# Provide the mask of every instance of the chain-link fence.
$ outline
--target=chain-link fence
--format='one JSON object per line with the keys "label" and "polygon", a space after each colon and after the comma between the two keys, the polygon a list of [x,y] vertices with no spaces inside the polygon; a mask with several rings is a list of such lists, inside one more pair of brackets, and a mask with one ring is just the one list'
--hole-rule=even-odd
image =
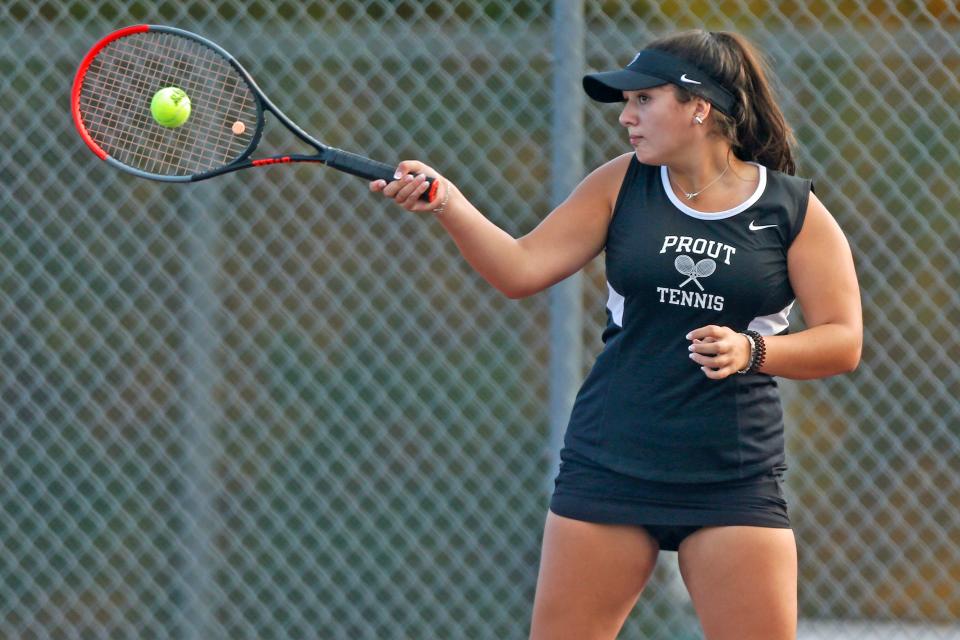
{"label": "chain-link fence", "polygon": [[[0,638],[525,638],[535,578],[550,462],[548,296],[506,301],[468,269],[439,228],[370,197],[362,181],[314,166],[262,169],[185,187],[157,184],[118,174],[90,154],[71,128],[67,93],[80,56],[108,30],[139,22],[169,24],[204,34],[238,56],[281,109],[326,141],[385,161],[422,156],[456,182],[495,222],[516,235],[530,229],[549,210],[550,148],[565,132],[550,130],[553,14],[547,2],[378,0],[326,2],[36,2],[0,1],[0,142],[0,284],[2,331],[0,382]],[[621,65],[651,36],[688,27],[741,30],[769,53],[802,148],[801,167],[851,239],[863,289],[866,329],[864,362],[852,376],[784,386],[788,421],[789,490],[801,557],[801,626],[807,638],[957,638],[960,613],[960,378],[958,341],[960,220],[959,11],[953,2],[609,2],[583,2],[584,52],[590,70]],[[623,638],[697,638],[700,634],[670,553],[663,555],[657,579],[627,623]],[[624,150],[614,108],[590,104],[585,114],[584,166],[589,169]],[[584,362],[593,362],[604,317],[603,270],[598,260],[586,271]],[[267,144],[283,151],[291,141],[279,136]]]}

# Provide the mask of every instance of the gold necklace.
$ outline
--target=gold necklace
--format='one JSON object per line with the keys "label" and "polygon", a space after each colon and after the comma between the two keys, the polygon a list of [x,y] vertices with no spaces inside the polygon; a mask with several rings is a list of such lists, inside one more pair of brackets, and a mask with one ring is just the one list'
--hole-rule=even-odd
{"label": "gold necklace", "polygon": [[723,177],[730,167],[728,162],[723,171],[712,181],[698,191],[694,192],[687,192],[677,183],[673,180],[672,175],[670,179],[672,183],[677,186],[688,200],[692,200],[701,194]]}

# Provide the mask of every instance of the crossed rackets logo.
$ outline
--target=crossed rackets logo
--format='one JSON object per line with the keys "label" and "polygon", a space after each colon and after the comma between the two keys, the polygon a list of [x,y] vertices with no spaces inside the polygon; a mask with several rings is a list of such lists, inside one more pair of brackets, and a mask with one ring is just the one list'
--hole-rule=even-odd
{"label": "crossed rackets logo", "polygon": [[675,267],[680,274],[689,277],[678,286],[681,288],[691,281],[703,292],[704,288],[701,284],[698,279],[708,277],[713,274],[716,268],[716,263],[713,259],[707,258],[702,259],[696,262],[689,256],[685,255],[678,255],[675,260]]}

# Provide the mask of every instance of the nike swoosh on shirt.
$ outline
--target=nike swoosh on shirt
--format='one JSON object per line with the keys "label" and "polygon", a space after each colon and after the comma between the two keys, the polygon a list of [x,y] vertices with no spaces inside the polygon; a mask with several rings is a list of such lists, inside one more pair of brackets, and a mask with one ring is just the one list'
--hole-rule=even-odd
{"label": "nike swoosh on shirt", "polygon": [[755,221],[751,221],[748,226],[748,229],[752,231],[756,231],[764,229],[771,228],[779,226],[775,224],[761,225],[756,225]]}
{"label": "nike swoosh on shirt", "polygon": [[697,84],[702,84],[701,82],[688,78],[686,74],[685,73],[681,76],[680,80],[683,82]]}

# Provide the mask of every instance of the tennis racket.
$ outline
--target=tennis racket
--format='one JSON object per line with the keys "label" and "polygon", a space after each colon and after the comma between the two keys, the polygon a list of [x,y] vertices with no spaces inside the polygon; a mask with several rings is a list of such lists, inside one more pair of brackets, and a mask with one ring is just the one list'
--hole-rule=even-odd
{"label": "tennis racket", "polygon": [[[325,145],[296,125],[268,99],[237,60],[217,44],[190,32],[166,26],[138,25],[117,30],[97,42],[82,60],[74,79],[71,95],[73,121],[83,140],[97,156],[112,166],[142,178],[171,182],[193,182],[252,167],[261,167],[281,163],[314,162],[370,180],[394,180],[395,167]],[[314,154],[273,155],[256,159],[251,158],[261,139],[268,110],[299,139],[314,149]],[[152,115],[151,102],[157,91],[169,87],[178,87],[189,97],[191,108],[186,122],[176,127],[162,126]],[[421,199],[433,201],[439,183],[428,177],[430,186]]]}
{"label": "tennis racket", "polygon": [[716,262],[709,258],[702,259],[695,263],[692,258],[686,255],[679,255],[675,260],[675,267],[681,274],[689,277],[678,286],[683,287],[692,280],[702,292],[704,288],[697,278],[707,277],[713,274],[716,268]]}

